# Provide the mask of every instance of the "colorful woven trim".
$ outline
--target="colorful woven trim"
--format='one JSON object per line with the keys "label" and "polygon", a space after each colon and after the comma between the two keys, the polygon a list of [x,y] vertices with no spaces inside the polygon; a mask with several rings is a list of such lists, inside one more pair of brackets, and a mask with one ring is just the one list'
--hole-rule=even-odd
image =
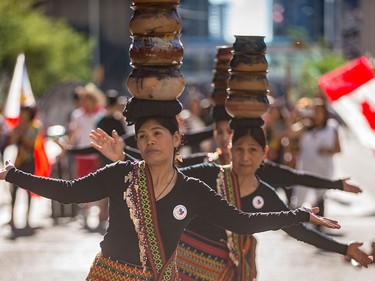
{"label": "colorful woven trim", "polygon": [[138,163],[134,164],[133,172],[129,172],[128,179],[125,176],[125,182],[129,179],[131,183],[127,189],[124,194],[124,198],[128,206],[130,214],[130,217],[134,223],[135,229],[139,239],[140,259],[141,265],[142,263],[143,268],[146,268],[147,260],[147,253],[146,249],[147,247],[147,243],[146,238],[144,232],[144,221],[143,214],[140,203],[139,192],[138,177],[139,179],[138,173],[137,164]]}
{"label": "colorful woven trim", "polygon": [[143,266],[145,269],[148,257],[152,268],[154,272],[155,278],[157,275],[157,280],[161,280],[170,281],[177,276],[177,270],[175,262],[175,255],[173,255],[169,261],[166,261],[163,248],[161,237],[158,226],[155,197],[151,177],[144,161],[134,164],[132,179],[131,183],[125,194],[126,202],[129,208],[131,217],[135,226],[135,228],[139,238],[140,258]]}
{"label": "colorful woven trim", "polygon": [[237,270],[236,274],[237,276],[236,280],[249,280],[251,281],[256,280],[257,275],[256,260],[256,249],[257,241],[255,237],[251,235],[247,235],[244,239],[245,240],[243,244],[243,252],[241,262],[241,266],[238,267]]}
{"label": "colorful woven trim", "polygon": [[[217,182],[217,187],[218,193],[230,203],[240,209],[240,197],[238,193],[235,188],[235,184],[233,180],[231,168],[229,165],[221,167]],[[229,251],[229,255],[234,264],[238,266],[240,262],[242,250],[241,245],[241,237],[238,235],[229,231],[226,231],[227,237],[227,246]]]}
{"label": "colorful woven trim", "polygon": [[85,281],[133,281],[137,280],[142,281],[154,280],[152,270],[149,268],[146,270],[139,266],[128,264],[123,264],[107,258],[103,256],[101,251],[96,257],[90,269],[90,271]]}
{"label": "colorful woven trim", "polygon": [[[256,239],[251,235],[245,236],[241,236],[226,230],[227,238],[227,245],[229,252],[229,256],[232,261],[237,267],[235,280],[251,280],[255,279],[257,274],[255,257],[256,243]],[[230,166],[222,166],[217,182],[217,188],[219,193],[233,205],[240,209],[241,209],[241,204],[240,189],[238,185],[237,178],[231,170]]]}
{"label": "colorful woven trim", "polygon": [[177,251],[177,263],[180,280],[191,281],[195,280],[204,281],[234,280],[234,269],[228,255],[228,251],[225,243],[219,243],[208,239],[199,235],[187,231],[182,235]]}

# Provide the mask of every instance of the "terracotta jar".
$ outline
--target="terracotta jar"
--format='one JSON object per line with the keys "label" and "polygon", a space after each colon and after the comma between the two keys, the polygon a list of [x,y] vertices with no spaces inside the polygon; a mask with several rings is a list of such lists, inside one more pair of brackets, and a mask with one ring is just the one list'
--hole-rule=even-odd
{"label": "terracotta jar", "polygon": [[227,92],[228,95],[244,97],[255,96],[267,96],[270,92],[269,90],[263,91],[258,91],[240,90],[233,90],[228,88],[226,92]]}
{"label": "terracotta jar", "polygon": [[177,5],[166,4],[160,3],[148,3],[144,4],[140,4],[131,6],[134,11],[129,23],[129,29],[132,35],[148,35],[167,34],[180,33],[182,28],[182,20],[177,11]]}
{"label": "terracotta jar", "polygon": [[267,111],[269,107],[269,103],[268,99],[266,95],[257,95],[244,97],[242,96],[229,95],[225,102],[225,106],[227,111],[232,117],[241,118],[259,118]]}
{"label": "terracotta jar", "polygon": [[132,0],[131,3],[134,4],[152,3],[162,3],[179,4],[180,2],[180,0],[156,0],[158,1],[152,0]]}
{"label": "terracotta jar", "polygon": [[233,45],[233,51],[235,52],[252,53],[250,52],[261,53],[265,53],[267,48],[267,47],[264,41],[265,36],[251,36],[239,35],[235,35],[235,41]]}
{"label": "terracotta jar", "polygon": [[211,93],[211,98],[214,104],[214,105],[219,106],[224,106],[228,95],[227,91],[225,89],[215,88],[214,87],[212,94]]}
{"label": "terracotta jar", "polygon": [[233,55],[232,59],[230,61],[229,66],[232,71],[239,71],[262,72],[267,71],[268,67],[268,63],[264,53],[240,53],[234,52]]}
{"label": "terracotta jar", "polygon": [[222,71],[214,70],[213,72],[214,74],[212,82],[212,87],[219,88],[227,89],[227,83],[229,76],[230,76],[228,71]]}
{"label": "terracotta jar", "polygon": [[232,50],[233,50],[232,46],[227,45],[223,45],[221,46],[217,46],[216,50],[217,49],[215,58],[220,61],[222,60],[225,61],[229,61],[231,59],[232,55]]}
{"label": "terracotta jar", "polygon": [[232,90],[237,90],[260,91],[264,91],[268,90],[269,84],[267,77],[267,73],[265,72],[234,72],[230,71],[230,76],[227,82],[227,87]]}
{"label": "terracotta jar", "polygon": [[132,36],[133,40],[129,52],[131,64],[135,66],[143,65],[166,65],[181,64],[183,57],[183,45],[180,39],[180,34],[165,34],[167,35],[153,36]]}
{"label": "terracotta jar", "polygon": [[155,100],[173,100],[180,96],[185,87],[185,80],[179,68],[180,67],[134,67],[127,81],[127,87],[130,93],[135,97],[140,99]]}

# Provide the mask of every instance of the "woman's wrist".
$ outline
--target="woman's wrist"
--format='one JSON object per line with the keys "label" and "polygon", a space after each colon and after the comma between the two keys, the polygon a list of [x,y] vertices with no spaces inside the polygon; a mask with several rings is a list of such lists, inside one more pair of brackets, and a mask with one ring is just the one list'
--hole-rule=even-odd
{"label": "woman's wrist", "polygon": [[125,161],[126,157],[126,156],[125,152],[122,152],[120,156],[119,154],[119,159],[117,160],[121,161]]}

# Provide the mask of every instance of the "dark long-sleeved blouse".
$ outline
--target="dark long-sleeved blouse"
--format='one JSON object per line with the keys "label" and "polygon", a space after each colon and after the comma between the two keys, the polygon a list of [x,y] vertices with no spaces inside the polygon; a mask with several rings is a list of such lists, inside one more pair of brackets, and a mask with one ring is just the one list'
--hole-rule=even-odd
{"label": "dark long-sleeved blouse", "polygon": [[[256,174],[260,179],[270,184],[275,187],[290,187],[294,185],[303,185],[311,188],[315,188],[334,189],[343,190],[342,180],[333,180],[311,173],[294,169],[284,165],[280,164],[274,162],[269,160],[265,160],[259,168],[257,169]],[[203,162],[207,162],[207,154],[198,153],[190,155],[182,164],[184,168],[186,167],[203,163]]]}
{"label": "dark long-sleeved blouse", "polygon": [[336,189],[343,190],[342,180],[333,180],[315,175],[315,174],[297,170],[268,160],[266,160],[256,172],[256,175],[262,180],[270,184],[275,187],[289,187],[295,185],[303,185],[309,187],[315,188]]}
{"label": "dark long-sleeved blouse", "polygon": [[[242,210],[246,212],[267,212],[284,211],[289,209],[287,205],[280,199],[273,187],[272,187],[260,179],[260,183],[256,191],[249,195],[241,198],[241,202]],[[282,228],[286,233],[296,239],[307,243],[322,249],[345,255],[347,251],[347,245],[338,242],[326,235],[301,224],[291,226]],[[185,174],[189,176],[199,177],[202,181],[206,182],[209,186],[215,185],[220,171],[220,167],[212,163],[204,163],[184,168],[180,170]],[[228,238],[224,230],[213,225],[204,219],[198,217],[191,222],[188,226],[187,229],[214,241],[224,241]]]}
{"label": "dark long-sleeved blouse", "polygon": [[[109,227],[100,245],[103,252],[108,256],[135,264],[140,264],[139,258],[138,237],[129,214],[129,210],[124,198],[124,193],[129,186],[130,182],[125,180],[133,168],[134,163],[127,161],[125,162],[117,162],[100,169],[96,172],[75,180],[67,180],[37,177],[17,169],[11,169],[6,176],[6,180],[44,197],[64,203],[82,203],[95,201],[109,197]],[[300,209],[291,211],[270,213],[245,213],[233,207],[213,190],[201,181],[194,178],[189,178],[179,171],[176,183],[171,192],[156,202],[156,208],[160,232],[167,258],[174,252],[181,234],[191,220],[199,216],[214,224],[239,234],[254,233],[270,230],[275,230],[285,226],[304,222],[309,220],[309,213]],[[174,208],[179,205],[183,205],[186,209],[186,217],[177,219],[174,213]]]}

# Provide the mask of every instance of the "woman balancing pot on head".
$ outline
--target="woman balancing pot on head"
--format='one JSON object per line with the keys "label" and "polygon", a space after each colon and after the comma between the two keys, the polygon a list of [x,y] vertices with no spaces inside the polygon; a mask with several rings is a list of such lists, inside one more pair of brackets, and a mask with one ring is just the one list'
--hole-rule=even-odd
{"label": "woman balancing pot on head", "polygon": [[[231,150],[231,165],[219,166],[209,163],[200,164],[180,169],[184,174],[196,177],[211,186],[215,185],[218,192],[233,205],[245,212],[263,212],[284,211],[289,209],[277,194],[273,188],[257,176],[257,171],[266,155],[266,138],[262,127],[263,119],[232,119],[231,126],[234,131]],[[178,264],[181,280],[190,280],[194,279],[205,280],[255,280],[257,275],[255,258],[256,240],[252,235],[242,236],[219,228],[198,217],[189,224],[179,243],[177,264]],[[296,239],[326,250],[349,256],[366,268],[374,259],[358,248],[363,244],[355,241],[348,244],[339,243],[328,236],[300,224],[283,228],[286,233]],[[221,265],[221,273],[216,269]],[[211,277],[216,274],[215,278]]]}
{"label": "woman balancing pot on head", "polygon": [[113,163],[86,176],[75,180],[65,180],[34,176],[17,169],[8,160],[4,169],[0,170],[0,178],[45,197],[64,203],[82,203],[94,201],[109,197],[109,213],[110,219],[107,232],[100,244],[101,250],[95,259],[86,280],[177,280],[176,253],[177,244],[184,229],[193,218],[200,216],[210,222],[238,234],[246,234],[279,229],[283,227],[308,221],[334,229],[341,228],[337,221],[315,215],[317,208],[267,213],[244,213],[232,206],[212,189],[198,179],[187,177],[174,166],[175,151],[179,147],[181,138],[176,117],[182,107],[178,101],[140,101],[133,98],[127,105],[124,113],[128,123],[135,123],[137,142],[143,161],[133,163],[129,161]]}
{"label": "woman balancing pot on head", "polygon": [[[184,174],[199,178],[210,186],[215,187],[217,191],[233,205],[244,211],[253,212],[285,211],[289,209],[279,197],[273,188],[261,180],[255,174],[266,154],[266,139],[262,127],[263,119],[238,120],[234,119],[230,124],[234,130],[233,145],[231,149],[232,159],[231,165],[223,166],[218,166],[212,163],[206,163],[180,169]],[[253,235],[241,236],[209,223],[203,218],[198,217],[190,222],[181,238],[177,252],[177,263],[181,280],[255,280],[256,274],[255,253],[256,241]],[[282,229],[297,239],[326,250],[350,256],[365,267],[373,261],[368,255],[359,249],[360,243],[353,242],[348,245],[340,243],[325,235],[302,225],[296,225]],[[92,138],[102,144],[100,138]],[[110,150],[108,148],[104,151],[107,155]]]}

